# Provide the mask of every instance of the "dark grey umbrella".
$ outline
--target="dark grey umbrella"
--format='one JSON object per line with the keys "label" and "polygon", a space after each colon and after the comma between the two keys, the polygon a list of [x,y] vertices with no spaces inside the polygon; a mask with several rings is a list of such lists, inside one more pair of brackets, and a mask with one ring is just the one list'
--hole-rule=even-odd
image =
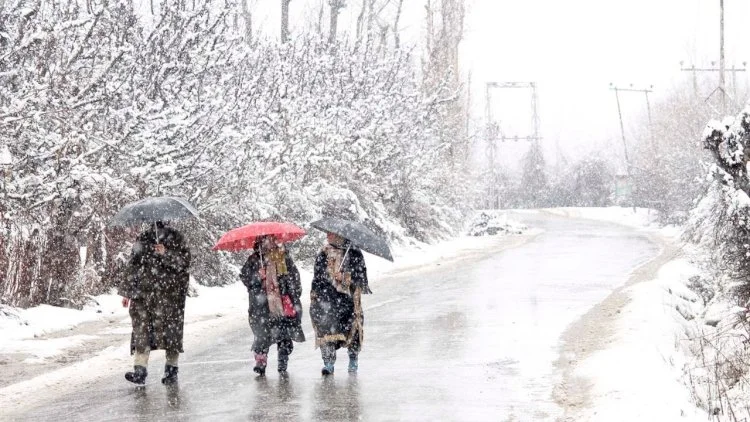
{"label": "dark grey umbrella", "polygon": [[148,197],[133,203],[129,204],[122,208],[109,224],[112,226],[129,226],[138,225],[144,223],[154,223],[158,221],[171,221],[194,217],[198,217],[198,211],[189,203],[184,199],[172,197]]}
{"label": "dark grey umbrella", "polygon": [[361,223],[334,217],[326,217],[311,223],[311,226],[325,232],[333,233],[349,240],[352,244],[369,253],[379,256],[392,262],[394,261],[387,241],[383,238],[377,235]]}

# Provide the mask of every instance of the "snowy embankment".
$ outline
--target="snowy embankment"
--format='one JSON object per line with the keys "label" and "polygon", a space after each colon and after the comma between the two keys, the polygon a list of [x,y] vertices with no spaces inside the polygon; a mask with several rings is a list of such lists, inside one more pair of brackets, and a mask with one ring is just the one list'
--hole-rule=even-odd
{"label": "snowy embankment", "polygon": [[695,272],[695,268],[684,258],[676,258],[661,266],[655,279],[632,285],[624,291],[629,297],[629,302],[619,313],[613,335],[608,346],[591,354],[588,358],[579,363],[575,375],[591,380],[591,387],[588,393],[589,407],[582,411],[580,420],[601,421],[702,421],[706,419],[706,413],[694,405],[686,376],[693,358],[685,344],[692,330],[692,324],[683,317],[696,301],[696,295],[687,288],[685,283]]}
{"label": "snowy embankment", "polygon": [[[127,309],[121,306],[121,297],[114,294],[93,297],[88,306],[81,310],[54,307],[45,305],[27,309],[18,309],[0,306],[0,363],[6,372],[14,365],[20,368],[0,385],[0,409],[5,405],[18,405],[29,400],[29,394],[41,388],[62,388],[71,383],[79,384],[98,376],[104,376],[111,372],[120,372],[131,365],[129,349],[130,320]],[[491,251],[504,244],[505,235],[536,234],[534,230],[495,215],[496,219],[514,231],[498,231],[499,236],[463,236],[430,245],[413,241],[393,246],[395,263],[367,255],[368,271],[373,289],[377,293],[379,278],[432,265],[474,253]],[[237,282],[223,287],[206,287],[193,284],[198,294],[194,297],[189,297],[186,305],[185,350],[193,350],[202,347],[212,338],[227,330],[246,329],[247,295],[244,285]],[[303,287],[303,305],[309,305],[309,290],[312,274],[309,268],[301,268]],[[157,353],[153,360],[158,364],[164,355]],[[476,221],[466,227],[476,227]],[[246,355],[238,359],[250,359]],[[24,368],[40,368],[29,371]],[[29,374],[37,375],[29,379]]]}
{"label": "snowy embankment", "polygon": [[663,245],[674,250],[662,258],[666,261],[655,271],[613,295],[624,295],[623,300],[611,302],[625,304],[605,310],[605,315],[611,316],[613,326],[609,337],[599,341],[600,347],[596,350],[588,350],[580,356],[566,356],[573,364],[571,378],[583,380],[585,392],[576,407],[568,410],[571,420],[596,421],[703,421],[707,413],[694,404],[689,381],[689,372],[695,361],[689,346],[689,339],[694,335],[698,323],[695,318],[700,309],[701,298],[687,287],[699,272],[685,252],[676,248],[681,230],[676,227],[658,228],[653,221],[654,214],[644,209],[614,207],[589,209],[552,209],[543,211],[563,216],[612,222],[638,228]]}

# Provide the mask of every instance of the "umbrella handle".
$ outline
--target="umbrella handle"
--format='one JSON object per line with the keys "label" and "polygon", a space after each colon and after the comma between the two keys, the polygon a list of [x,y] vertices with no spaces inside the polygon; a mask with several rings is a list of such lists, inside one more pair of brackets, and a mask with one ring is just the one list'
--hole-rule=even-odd
{"label": "umbrella handle", "polygon": [[351,245],[349,245],[342,259],[340,266],[338,270],[338,272],[341,272],[342,269],[346,258],[347,258],[348,253],[351,247]]}

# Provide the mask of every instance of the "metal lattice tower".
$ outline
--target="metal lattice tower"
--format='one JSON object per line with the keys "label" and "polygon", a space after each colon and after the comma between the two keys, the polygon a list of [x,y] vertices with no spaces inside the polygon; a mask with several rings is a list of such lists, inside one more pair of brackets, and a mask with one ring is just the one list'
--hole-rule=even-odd
{"label": "metal lattice tower", "polygon": [[[541,140],[540,133],[540,120],[538,112],[538,100],[535,82],[488,82],[486,85],[486,105],[485,109],[486,117],[486,154],[489,176],[492,181],[490,184],[489,198],[491,202],[490,206],[496,208],[499,206],[498,201],[499,201],[496,183],[497,144],[495,143],[499,140],[503,142],[511,140],[516,141],[522,140],[525,141],[537,142]],[[531,113],[533,128],[533,135],[511,136],[506,136],[494,118],[491,105],[493,89],[531,89]]]}

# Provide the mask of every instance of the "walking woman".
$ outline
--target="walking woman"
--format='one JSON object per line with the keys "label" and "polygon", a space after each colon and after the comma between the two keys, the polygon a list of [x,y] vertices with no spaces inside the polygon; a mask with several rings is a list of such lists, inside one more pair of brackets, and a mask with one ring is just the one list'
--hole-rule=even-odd
{"label": "walking woman", "polygon": [[300,275],[291,257],[273,236],[262,236],[257,239],[252,253],[241,270],[240,277],[249,294],[249,323],[255,337],[252,347],[255,359],[254,371],[260,376],[265,375],[270,347],[276,343],[278,352],[278,373],[286,375],[289,357],[293,350],[293,342],[304,342],[305,338],[301,326],[302,310],[300,298],[301,290]]}
{"label": "walking woman", "polygon": [[181,233],[164,222],[158,221],[140,234],[133,247],[133,251],[128,266],[128,274],[119,287],[119,293],[123,298],[122,303],[124,307],[128,307],[132,321],[131,352],[134,356],[134,370],[125,374],[127,380],[138,385],[145,384],[149,357],[152,350],[166,350],[166,363],[162,383],[167,385],[176,383],[178,378],[178,359],[183,350],[183,333],[185,306],[189,283],[190,252]]}
{"label": "walking woman", "polygon": [[364,317],[362,312],[361,295],[371,293],[368,285],[367,272],[363,255],[361,250],[342,237],[332,233],[327,233],[327,243],[316,259],[311,290],[311,317],[316,335],[316,345],[320,347],[324,365],[322,371],[323,375],[333,375],[337,349],[344,347],[348,349],[349,362],[348,369],[349,373],[356,373],[358,369],[358,357],[362,346]]}

